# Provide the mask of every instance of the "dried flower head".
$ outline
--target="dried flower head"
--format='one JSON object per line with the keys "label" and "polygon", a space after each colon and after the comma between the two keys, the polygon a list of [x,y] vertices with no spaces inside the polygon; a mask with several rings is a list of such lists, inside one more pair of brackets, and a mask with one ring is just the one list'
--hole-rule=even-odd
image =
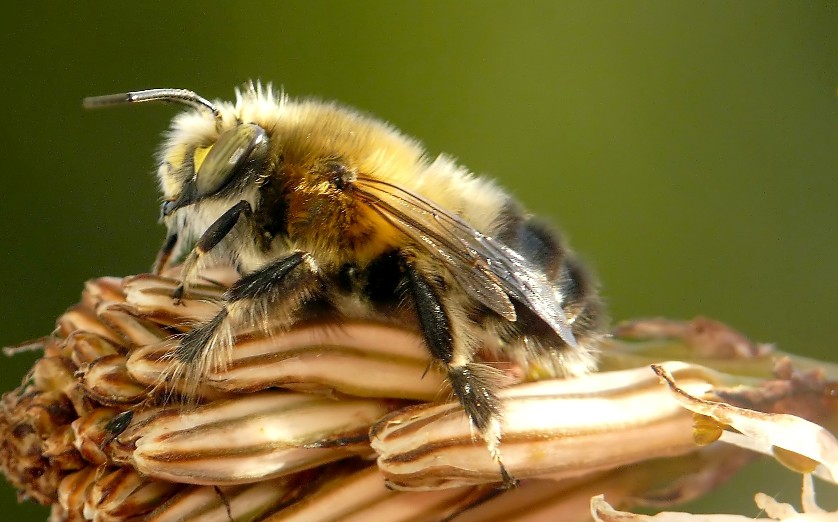
{"label": "dried flower head", "polygon": [[[283,521],[354,520],[588,520],[592,512],[601,520],[617,520],[609,504],[591,498],[602,493],[611,505],[665,506],[696,497],[716,487],[752,457],[738,445],[770,453],[801,472],[814,472],[834,483],[838,461],[834,437],[815,424],[835,420],[835,373],[806,369],[785,359],[777,365],[775,353],[714,322],[643,321],[622,326],[603,356],[603,372],[581,378],[517,383],[503,390],[503,462],[522,481],[516,489],[497,489],[497,467],[456,403],[450,401],[442,372],[431,364],[415,328],[344,318],[321,317],[270,335],[271,327],[236,333],[231,363],[197,383],[198,404],[183,405],[178,388],[161,381],[174,338],[215,313],[224,287],[236,276],[218,269],[179,306],[171,302],[176,280],[147,275],[121,279],[103,278],[87,283],[81,302],[60,317],[56,333],[36,342],[44,351],[19,388],[4,395],[0,407],[0,467],[21,496],[52,507],[52,520],[260,520]],[[518,378],[513,365],[499,364],[513,382]]]}

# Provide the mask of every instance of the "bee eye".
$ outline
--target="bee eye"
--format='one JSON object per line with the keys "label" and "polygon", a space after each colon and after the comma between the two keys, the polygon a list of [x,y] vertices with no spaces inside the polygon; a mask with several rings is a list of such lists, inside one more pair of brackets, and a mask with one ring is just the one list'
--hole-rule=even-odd
{"label": "bee eye", "polygon": [[195,179],[194,195],[196,199],[219,192],[246,168],[258,168],[264,162],[268,151],[269,139],[264,129],[254,124],[243,124],[223,133],[207,154],[197,171]]}

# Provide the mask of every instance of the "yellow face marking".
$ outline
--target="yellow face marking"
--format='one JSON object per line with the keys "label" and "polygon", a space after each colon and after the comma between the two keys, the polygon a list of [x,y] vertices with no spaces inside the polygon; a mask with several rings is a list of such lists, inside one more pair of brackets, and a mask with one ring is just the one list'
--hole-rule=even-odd
{"label": "yellow face marking", "polygon": [[207,155],[212,148],[212,146],[204,147],[196,148],[193,154],[193,161],[194,169],[196,173],[198,172]]}

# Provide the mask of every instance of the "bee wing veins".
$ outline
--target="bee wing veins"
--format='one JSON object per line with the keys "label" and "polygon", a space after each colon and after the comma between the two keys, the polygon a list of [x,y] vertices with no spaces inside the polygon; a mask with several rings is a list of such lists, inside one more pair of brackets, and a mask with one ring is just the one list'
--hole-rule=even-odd
{"label": "bee wing veins", "polygon": [[529,308],[558,334],[569,346],[576,347],[577,343],[555,290],[546,277],[515,251],[498,241],[477,231],[458,216],[451,214],[429,200],[395,185],[359,175],[358,181],[362,196],[373,209],[407,235],[426,247],[430,253],[454,267],[451,274],[467,293],[509,321],[516,321],[516,313],[510,296]]}

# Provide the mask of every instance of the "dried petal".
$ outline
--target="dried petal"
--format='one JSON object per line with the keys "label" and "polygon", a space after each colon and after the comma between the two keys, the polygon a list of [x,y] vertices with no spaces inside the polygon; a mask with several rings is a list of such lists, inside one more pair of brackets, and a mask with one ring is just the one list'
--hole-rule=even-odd
{"label": "dried petal", "polygon": [[820,463],[816,474],[836,484],[838,480],[838,440],[826,429],[802,418],[787,414],[765,413],[736,407],[728,404],[706,400],[676,384],[673,376],[663,366],[653,365],[657,374],[665,381],[674,397],[686,408],[697,413],[716,419],[721,424],[735,428],[737,433],[726,431],[721,435],[721,440],[766,454],[771,455],[775,446],[801,455]]}

